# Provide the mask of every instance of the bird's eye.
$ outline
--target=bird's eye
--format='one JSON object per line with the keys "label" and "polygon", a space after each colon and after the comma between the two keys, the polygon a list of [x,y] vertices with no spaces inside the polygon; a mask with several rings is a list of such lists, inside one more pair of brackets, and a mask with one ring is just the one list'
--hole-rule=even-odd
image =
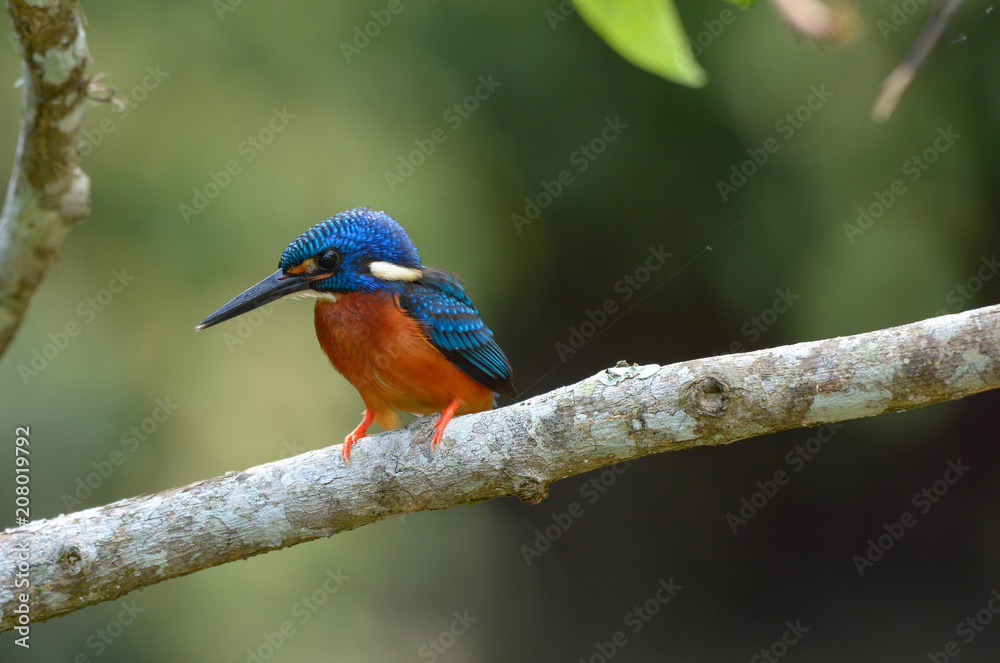
{"label": "bird's eye", "polygon": [[341,256],[339,252],[333,249],[329,249],[321,253],[316,259],[316,263],[322,270],[331,270],[335,268],[340,264]]}

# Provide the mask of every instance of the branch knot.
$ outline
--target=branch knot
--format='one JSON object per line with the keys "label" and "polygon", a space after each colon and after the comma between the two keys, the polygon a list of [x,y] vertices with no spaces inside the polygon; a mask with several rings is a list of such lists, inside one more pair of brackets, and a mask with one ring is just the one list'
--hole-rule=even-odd
{"label": "branch knot", "polygon": [[687,410],[692,409],[698,414],[714,417],[721,416],[727,409],[731,400],[730,393],[732,388],[720,378],[713,376],[708,376],[690,383],[684,390],[682,398]]}

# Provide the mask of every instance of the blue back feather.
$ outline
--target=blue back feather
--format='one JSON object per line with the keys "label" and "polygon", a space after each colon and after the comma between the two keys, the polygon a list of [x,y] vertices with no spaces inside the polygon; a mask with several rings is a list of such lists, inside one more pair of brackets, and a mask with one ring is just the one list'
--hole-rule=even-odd
{"label": "blue back feather", "polygon": [[485,324],[455,275],[440,269],[424,268],[422,277],[417,281],[406,285],[400,297],[400,304],[407,313],[423,324],[430,340],[449,360],[475,380],[496,392],[516,399],[516,394],[511,378],[511,368],[506,357],[494,340],[492,332]]}

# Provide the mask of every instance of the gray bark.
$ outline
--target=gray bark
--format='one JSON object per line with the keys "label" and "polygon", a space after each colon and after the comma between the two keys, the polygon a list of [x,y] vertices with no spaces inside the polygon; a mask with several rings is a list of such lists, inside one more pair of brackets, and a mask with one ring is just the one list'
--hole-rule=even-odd
{"label": "gray bark", "polygon": [[0,357],[6,351],[25,315],[32,296],[56,257],[66,235],[72,227],[86,220],[90,211],[90,181],[78,166],[78,146],[83,127],[90,83],[85,71],[90,59],[77,1],[64,0],[8,0],[7,8],[21,56],[21,76],[22,114],[19,139],[14,166],[3,210],[0,214]]}
{"label": "gray bark", "polygon": [[457,418],[447,426],[442,448],[431,454],[428,443],[436,417],[425,417],[404,428],[363,439],[353,449],[350,466],[344,464],[335,446],[154,494],[36,522],[0,534],[0,631],[15,626],[15,577],[21,545],[29,545],[31,620],[36,623],[167,579],[366,525],[392,516],[510,496],[534,503],[544,498],[553,481],[637,457],[703,445],[718,445],[778,431],[883,414],[964,397],[1000,386],[1000,305],[869,333],[662,366],[617,366],[579,382],[501,409]]}

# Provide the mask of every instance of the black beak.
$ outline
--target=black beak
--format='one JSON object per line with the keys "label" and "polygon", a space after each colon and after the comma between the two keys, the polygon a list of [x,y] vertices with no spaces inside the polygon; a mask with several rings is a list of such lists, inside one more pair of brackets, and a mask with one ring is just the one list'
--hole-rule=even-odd
{"label": "black beak", "polygon": [[326,277],[328,274],[318,275],[314,274],[304,275],[286,275],[280,269],[234,298],[220,308],[195,327],[196,331],[201,330],[245,313],[279,299],[287,295],[309,288],[312,282]]}

